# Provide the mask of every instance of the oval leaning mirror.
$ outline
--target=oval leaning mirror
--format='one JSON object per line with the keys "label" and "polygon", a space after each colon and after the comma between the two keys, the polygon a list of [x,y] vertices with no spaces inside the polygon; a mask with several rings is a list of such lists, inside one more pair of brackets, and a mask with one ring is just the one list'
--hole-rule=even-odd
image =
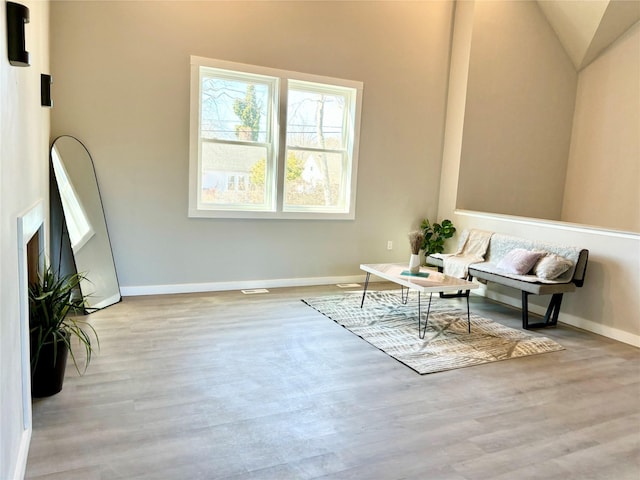
{"label": "oval leaning mirror", "polygon": [[86,147],[76,138],[65,135],[55,139],[50,150],[51,172],[51,264],[55,270],[64,274],[72,272],[83,274],[86,278],[81,284],[82,295],[87,296],[87,313],[106,307],[120,301],[121,297],[114,261],[93,161]]}

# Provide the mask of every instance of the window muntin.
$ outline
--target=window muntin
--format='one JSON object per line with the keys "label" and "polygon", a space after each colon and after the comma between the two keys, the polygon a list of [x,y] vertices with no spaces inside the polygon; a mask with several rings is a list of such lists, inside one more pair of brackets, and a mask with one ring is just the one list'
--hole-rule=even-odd
{"label": "window muntin", "polygon": [[355,215],[357,149],[362,83],[192,57],[192,110],[189,215],[197,217],[283,218],[310,218],[353,219]]}

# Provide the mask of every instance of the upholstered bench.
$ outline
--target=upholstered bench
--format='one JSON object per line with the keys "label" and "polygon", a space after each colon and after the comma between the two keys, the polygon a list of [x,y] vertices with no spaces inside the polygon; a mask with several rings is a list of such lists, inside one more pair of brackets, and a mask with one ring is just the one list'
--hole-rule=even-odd
{"label": "upholstered bench", "polygon": [[[522,325],[524,329],[543,327],[556,325],[562,300],[564,293],[573,292],[584,283],[588,258],[588,250],[571,246],[555,245],[503,234],[492,233],[483,262],[471,263],[468,267],[469,279],[475,278],[484,283],[494,283],[521,290],[522,302]],[[529,324],[528,295],[552,295],[543,322]],[[433,254],[426,258],[426,264],[438,267],[440,271],[444,270],[446,254]]]}

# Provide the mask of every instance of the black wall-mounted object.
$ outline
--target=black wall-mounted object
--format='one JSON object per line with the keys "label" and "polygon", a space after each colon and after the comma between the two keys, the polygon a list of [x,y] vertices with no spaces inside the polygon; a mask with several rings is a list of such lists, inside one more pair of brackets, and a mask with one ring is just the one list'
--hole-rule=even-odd
{"label": "black wall-mounted object", "polygon": [[47,74],[41,74],[41,105],[45,107],[53,107],[53,102],[51,98],[51,92],[52,76]]}
{"label": "black wall-mounted object", "polygon": [[12,2],[6,2],[7,34],[7,40],[9,63],[14,66],[29,66],[29,53],[26,49],[25,44],[25,24],[29,22],[29,9],[24,5]]}

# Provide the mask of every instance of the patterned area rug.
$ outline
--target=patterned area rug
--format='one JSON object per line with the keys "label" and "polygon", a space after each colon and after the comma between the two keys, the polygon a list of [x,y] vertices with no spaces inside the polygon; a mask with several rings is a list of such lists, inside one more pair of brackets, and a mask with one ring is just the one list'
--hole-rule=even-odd
{"label": "patterned area rug", "polygon": [[[471,313],[471,333],[468,333],[467,315],[465,311],[452,309],[451,301],[434,297],[424,340],[419,338],[417,320],[417,293],[411,291],[407,305],[403,305],[399,291],[368,291],[363,308],[360,307],[363,292],[348,292],[344,294],[304,299],[303,302],[384,352],[421,374],[426,374],[520,357],[562,350],[562,346],[546,337],[507,327],[493,321]],[[422,313],[424,319],[428,301],[423,296]]]}

